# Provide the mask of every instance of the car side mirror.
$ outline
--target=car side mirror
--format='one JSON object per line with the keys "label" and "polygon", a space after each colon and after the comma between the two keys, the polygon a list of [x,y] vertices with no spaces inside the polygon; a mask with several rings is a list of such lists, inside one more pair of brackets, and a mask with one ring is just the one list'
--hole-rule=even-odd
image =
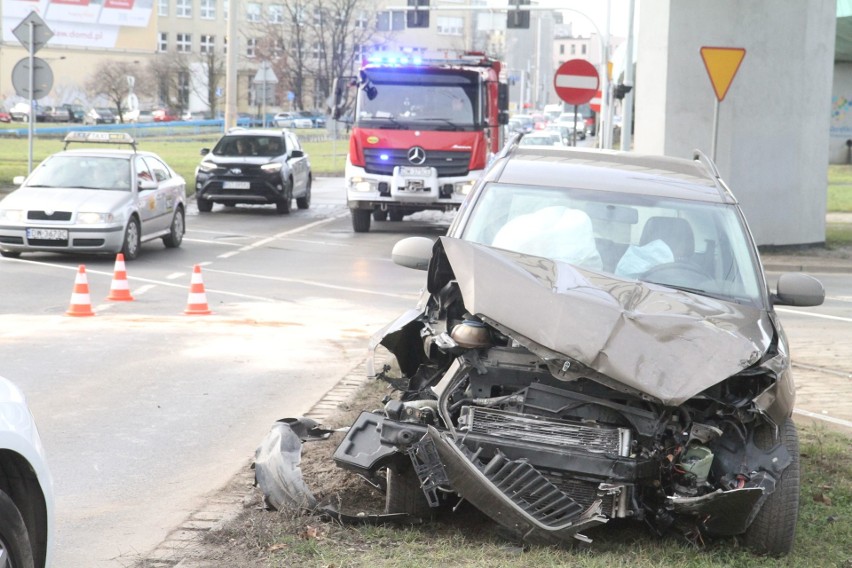
{"label": "car side mirror", "polygon": [[292,150],[290,154],[291,158],[299,158],[304,157],[305,154],[303,150]]}
{"label": "car side mirror", "polygon": [[23,184],[26,178],[25,176],[15,176],[13,179],[13,184],[17,185],[19,186]]}
{"label": "car side mirror", "polygon": [[149,190],[154,190],[158,189],[159,185],[156,181],[148,179],[138,179],[138,188],[140,191]]}
{"label": "car side mirror", "polygon": [[209,155],[210,149],[208,148],[202,148],[200,151],[200,155],[202,156],[206,156],[208,153]]}
{"label": "car side mirror", "polygon": [[776,289],[776,293],[772,295],[773,304],[802,307],[818,306],[823,303],[825,296],[825,291],[821,282],[808,274],[800,273],[784,273],[779,277]]}
{"label": "car side mirror", "polygon": [[398,265],[419,270],[427,270],[432,256],[432,251],[434,244],[433,240],[423,237],[411,237],[400,240],[396,243],[392,250],[392,261]]}

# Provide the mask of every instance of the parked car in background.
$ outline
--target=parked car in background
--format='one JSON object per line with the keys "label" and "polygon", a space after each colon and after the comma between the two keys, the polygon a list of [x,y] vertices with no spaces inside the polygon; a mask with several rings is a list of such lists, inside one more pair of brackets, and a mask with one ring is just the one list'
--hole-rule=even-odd
{"label": "parked car in background", "polygon": [[152,110],[153,122],[168,122],[177,121],[181,119],[172,109],[164,108]]}
{"label": "parked car in background", "polygon": [[41,120],[44,122],[70,122],[71,118],[69,111],[65,107],[50,106],[42,108],[42,116]]}
{"label": "parked car in background", "polygon": [[0,122],[6,123],[10,123],[12,119],[11,115],[8,111],[4,106],[0,106]]}
{"label": "parked car in background", "polygon": [[315,127],[312,118],[300,115],[299,112],[294,111],[292,112],[280,112],[273,116],[274,125],[283,128],[287,128],[306,129]]}
{"label": "parked car in background", "polygon": [[86,148],[64,150],[50,156],[40,163],[25,180],[22,175],[14,180],[20,186],[0,201],[0,255],[14,258],[29,252],[88,253],[122,253],[126,260],[133,260],[139,255],[142,243],[160,238],[167,248],[180,247],[185,229],[185,180],[154,153],[136,150],[135,140],[127,133],[93,131],[83,132],[71,131],[65,138],[66,147],[71,143],[89,143]]}
{"label": "parked car in background", "polygon": [[261,116],[250,113],[238,113],[236,121],[236,126],[247,128],[259,127],[263,127],[263,119]]}
{"label": "parked car in background", "polygon": [[25,122],[29,120],[30,108],[30,102],[18,102],[13,105],[9,110],[10,116],[13,121]]}
{"label": "parked car in background", "polygon": [[114,124],[117,120],[115,113],[110,108],[102,107],[92,107],[87,113],[84,120],[85,124]]}
{"label": "parked car in background", "polygon": [[543,130],[541,131],[534,131],[523,136],[519,143],[522,146],[560,146],[567,145],[563,139],[559,132]]}
{"label": "parked car in background", "polygon": [[297,113],[299,117],[304,118],[311,120],[312,126],[314,128],[325,128],[326,124],[326,117],[320,113],[316,111],[298,111]]}
{"label": "parked car in background", "polygon": [[54,523],[54,495],[53,482],[36,424],[21,390],[7,379],[0,377],[0,567],[27,567],[44,568],[50,566],[55,528]]}
{"label": "parked car in background", "polygon": [[568,129],[569,133],[573,136],[573,132],[576,127],[577,139],[583,141],[586,137],[586,122],[584,116],[579,113],[567,112],[569,113],[562,113],[557,119],[554,124],[559,127]]}
{"label": "parked car in background", "polygon": [[229,207],[239,203],[252,204],[275,204],[278,213],[289,214],[294,197],[299,209],[309,209],[311,196],[312,174],[308,155],[304,151],[296,134],[288,130],[234,128],[223,136],[212,149],[205,148],[201,150],[202,159],[195,172],[196,201],[200,212],[211,212],[214,203],[221,203]]}
{"label": "parked car in background", "polygon": [[61,105],[69,112],[70,121],[76,123],[83,123],[85,119],[86,112],[84,106],[77,104],[65,104]]}

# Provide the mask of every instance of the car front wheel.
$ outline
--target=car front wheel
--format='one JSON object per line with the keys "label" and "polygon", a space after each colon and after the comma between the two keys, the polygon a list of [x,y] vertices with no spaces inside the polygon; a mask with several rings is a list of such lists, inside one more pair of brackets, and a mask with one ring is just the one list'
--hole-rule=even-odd
{"label": "car front wheel", "polygon": [[312,181],[309,176],[304,196],[296,199],[297,207],[300,209],[307,209],[310,207],[311,195],[311,185]]}
{"label": "car front wheel", "polygon": [[170,228],[169,234],[162,239],[164,244],[167,248],[176,248],[181,245],[183,236],[185,231],[185,218],[183,209],[179,207],[175,213]]}
{"label": "car front wheel", "polygon": [[0,490],[0,566],[5,567],[9,566],[15,568],[32,568],[34,564],[28,531],[19,510],[6,493]]}
{"label": "car front wheel", "polygon": [[290,213],[292,198],[292,189],[293,183],[290,179],[284,191],[284,196],[281,200],[276,203],[276,209],[278,214],[286,214]]}
{"label": "car front wheel", "polygon": [[[782,473],[776,484],[775,489],[766,499],[744,536],[745,545],[757,554],[779,557],[788,554],[792,549],[794,541],[798,515],[800,487],[800,462],[799,447],[796,427],[791,418],[787,418],[780,432],[781,440],[791,456],[792,461]],[[768,427],[755,432],[755,444],[759,447],[771,447],[771,433]]]}
{"label": "car front wheel", "polygon": [[354,232],[359,233],[369,232],[371,221],[371,211],[367,209],[351,209],[350,211],[352,220],[352,224]]}
{"label": "car front wheel", "polygon": [[206,213],[212,211],[213,206],[213,202],[208,200],[199,198],[196,201],[199,212]]}
{"label": "car front wheel", "polygon": [[139,254],[141,241],[141,234],[139,222],[134,216],[129,222],[126,228],[124,240],[122,247],[121,252],[126,260],[133,260],[137,258]]}

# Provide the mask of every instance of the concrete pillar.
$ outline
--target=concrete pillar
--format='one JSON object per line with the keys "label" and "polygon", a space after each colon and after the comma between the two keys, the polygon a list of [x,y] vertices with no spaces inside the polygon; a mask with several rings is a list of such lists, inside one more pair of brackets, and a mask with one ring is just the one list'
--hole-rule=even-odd
{"label": "concrete pillar", "polygon": [[739,0],[642,0],[640,17],[636,85],[635,152],[690,157],[696,147],[711,155],[715,95],[700,54],[701,47],[743,47],[747,52],[724,100],[720,103],[716,163],[722,176],[742,205],[758,245],[794,245],[820,243],[825,240],[825,214],[835,30],[836,0],[752,0],[744,3]]}

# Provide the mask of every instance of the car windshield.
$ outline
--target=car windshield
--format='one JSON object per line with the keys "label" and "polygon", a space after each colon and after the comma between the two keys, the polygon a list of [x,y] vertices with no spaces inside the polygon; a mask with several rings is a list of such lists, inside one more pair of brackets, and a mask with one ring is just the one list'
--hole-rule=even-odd
{"label": "car windshield", "polygon": [[33,172],[27,181],[27,186],[45,188],[57,187],[105,190],[130,191],[131,187],[130,178],[130,165],[129,158],[71,155],[60,155],[49,158],[40,164]]}
{"label": "car windshield", "polygon": [[462,235],[463,239],[499,248],[571,263],[579,267],[613,275],[620,278],[641,280],[718,298],[761,306],[763,301],[755,255],[738,210],[730,205],[603,191],[543,188],[491,183],[485,186],[468,217]]}
{"label": "car windshield", "polygon": [[282,155],[285,149],[281,136],[272,136],[258,135],[244,136],[223,136],[213,149],[214,154],[222,156],[233,156],[276,157]]}

